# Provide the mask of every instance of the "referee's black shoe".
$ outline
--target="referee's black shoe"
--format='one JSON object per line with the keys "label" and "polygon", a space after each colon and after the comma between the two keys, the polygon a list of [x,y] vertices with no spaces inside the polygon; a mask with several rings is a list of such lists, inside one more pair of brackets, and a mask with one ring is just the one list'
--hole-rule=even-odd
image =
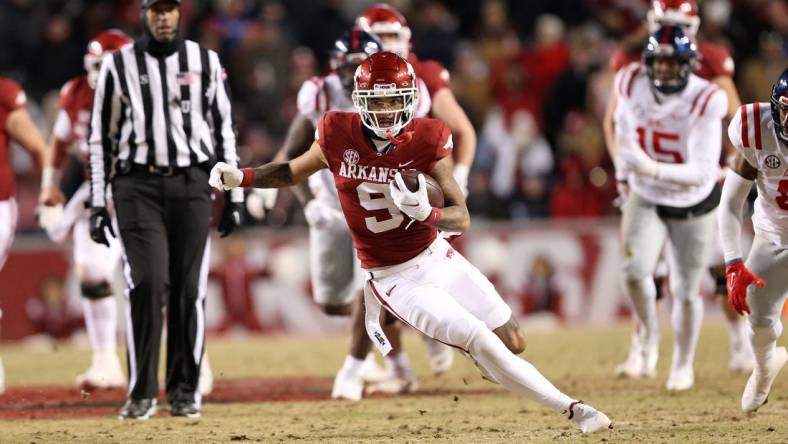
{"label": "referee's black shoe", "polygon": [[133,399],[129,398],[120,411],[118,418],[122,420],[134,419],[139,420],[146,420],[157,413],[157,401],[155,398]]}
{"label": "referee's black shoe", "polygon": [[199,418],[201,414],[200,411],[195,402],[191,401],[177,401],[171,405],[170,414],[174,417],[178,417]]}

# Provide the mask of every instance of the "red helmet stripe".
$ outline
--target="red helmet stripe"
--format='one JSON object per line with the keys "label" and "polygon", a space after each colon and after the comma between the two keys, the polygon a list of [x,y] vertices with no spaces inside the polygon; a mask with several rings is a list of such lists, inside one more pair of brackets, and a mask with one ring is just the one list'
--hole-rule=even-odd
{"label": "red helmet stripe", "polygon": [[356,28],[351,31],[351,45],[350,50],[351,52],[355,52],[359,51],[359,32]]}

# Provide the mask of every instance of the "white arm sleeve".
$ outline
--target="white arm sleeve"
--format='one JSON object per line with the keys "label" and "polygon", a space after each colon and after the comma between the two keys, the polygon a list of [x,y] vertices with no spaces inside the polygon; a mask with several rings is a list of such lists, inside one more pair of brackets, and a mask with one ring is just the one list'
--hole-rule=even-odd
{"label": "white arm sleeve", "polygon": [[700,116],[692,128],[688,137],[688,158],[686,163],[681,164],[659,163],[658,174],[659,179],[681,185],[698,186],[716,178],[719,170],[719,161],[722,138],[722,118],[727,108],[727,97],[722,91],[712,94],[711,101],[708,105],[708,114]]}
{"label": "white arm sleeve", "polygon": [[744,204],[754,182],[744,178],[732,170],[729,170],[723,186],[720,207],[718,213],[718,224],[723,250],[725,262],[742,257],[741,247],[740,243],[742,227],[742,216]]}

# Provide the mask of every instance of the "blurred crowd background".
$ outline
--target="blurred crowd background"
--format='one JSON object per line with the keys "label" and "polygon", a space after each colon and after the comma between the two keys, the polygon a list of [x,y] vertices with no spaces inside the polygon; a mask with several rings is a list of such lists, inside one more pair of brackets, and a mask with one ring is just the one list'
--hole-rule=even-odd
{"label": "blurred crowd background", "polygon": [[[610,57],[621,40],[641,27],[650,3],[645,0],[397,0],[388,2],[404,13],[413,32],[413,50],[421,59],[436,59],[450,69],[452,90],[477,129],[479,144],[469,184],[469,206],[474,218],[518,220],[536,218],[600,217],[616,212],[612,204],[616,196],[612,163],[606,152],[601,123],[614,74],[609,67]],[[218,51],[226,67],[233,95],[233,110],[238,132],[242,165],[256,165],[272,159],[296,110],[296,92],[307,78],[326,73],[328,53],[335,39],[351,27],[357,14],[375,2],[366,0],[183,0],[181,25],[185,36]],[[3,0],[0,4],[0,72],[21,82],[31,100],[31,111],[44,135],[49,135],[58,107],[58,90],[67,80],[83,71],[82,59],[87,41],[98,32],[114,26],[138,37],[140,16],[139,0]],[[788,56],[788,3],[783,0],[699,0],[702,22],[699,38],[725,45],[736,61],[736,83],[743,102],[768,100],[770,86],[785,67]],[[33,215],[38,189],[32,161],[17,149],[12,158],[19,178],[20,230],[31,231],[38,229]],[[286,191],[264,221],[247,220],[252,224],[280,226],[304,223],[298,204]]]}

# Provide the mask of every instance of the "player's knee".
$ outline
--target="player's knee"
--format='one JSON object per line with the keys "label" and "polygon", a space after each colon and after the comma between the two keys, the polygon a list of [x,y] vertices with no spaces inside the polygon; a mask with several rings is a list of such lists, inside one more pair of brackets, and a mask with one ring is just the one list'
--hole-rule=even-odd
{"label": "player's knee", "polygon": [[481,321],[469,319],[459,319],[451,322],[445,329],[445,336],[440,334],[442,330],[438,328],[436,332],[429,332],[431,336],[449,344],[471,352],[475,348],[484,347],[485,343],[484,339],[485,333],[492,333]]}
{"label": "player's knee", "polygon": [[336,305],[326,304],[321,307],[323,312],[327,315],[332,316],[347,316],[351,315],[352,311],[352,304]]}
{"label": "player's knee", "polygon": [[95,300],[107,297],[112,295],[112,289],[110,284],[106,281],[100,281],[96,282],[81,282],[81,290],[82,296],[86,298],[91,300]]}

